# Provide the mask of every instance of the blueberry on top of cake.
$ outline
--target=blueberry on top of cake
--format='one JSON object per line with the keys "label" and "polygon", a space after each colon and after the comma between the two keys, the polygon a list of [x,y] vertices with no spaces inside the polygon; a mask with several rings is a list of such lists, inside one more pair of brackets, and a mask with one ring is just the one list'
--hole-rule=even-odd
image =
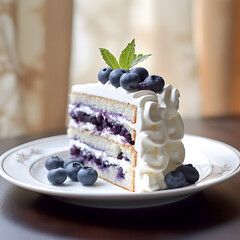
{"label": "blueberry on top of cake", "polygon": [[108,65],[99,71],[98,76],[99,83],[94,83],[78,85],[73,85],[71,93],[71,102],[69,105],[70,120],[68,130],[68,136],[71,140],[71,155],[79,158],[83,160],[86,166],[90,166],[96,169],[100,178],[104,179],[122,188],[135,192],[148,192],[166,188],[165,176],[171,171],[176,169],[183,162],[185,154],[184,147],[181,141],[184,134],[184,129],[181,117],[178,111],[180,94],[178,90],[169,85],[165,85],[163,78],[157,75],[150,75],[146,69],[141,67],[133,67],[138,63],[146,59],[151,55],[135,54],[135,39],[122,51],[118,62],[114,56],[107,50],[102,48],[100,50],[105,61]]}

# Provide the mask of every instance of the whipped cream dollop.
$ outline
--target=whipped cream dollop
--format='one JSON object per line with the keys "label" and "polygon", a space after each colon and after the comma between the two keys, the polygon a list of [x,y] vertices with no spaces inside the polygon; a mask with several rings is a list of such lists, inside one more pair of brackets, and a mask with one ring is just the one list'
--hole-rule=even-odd
{"label": "whipped cream dollop", "polygon": [[72,92],[80,92],[108,98],[132,104],[137,106],[137,120],[134,125],[129,122],[129,126],[136,130],[136,139],[134,147],[138,153],[137,158],[137,165],[135,173],[135,192],[148,192],[166,188],[164,177],[168,172],[174,169],[183,162],[185,155],[184,147],[181,141],[184,135],[184,128],[182,119],[178,111],[180,94],[178,90],[170,85],[165,86],[161,92],[157,93],[149,90],[133,91],[127,91],[120,87],[118,88],[113,87],[110,83],[103,84],[99,83],[94,84],[74,85],[72,88]]}

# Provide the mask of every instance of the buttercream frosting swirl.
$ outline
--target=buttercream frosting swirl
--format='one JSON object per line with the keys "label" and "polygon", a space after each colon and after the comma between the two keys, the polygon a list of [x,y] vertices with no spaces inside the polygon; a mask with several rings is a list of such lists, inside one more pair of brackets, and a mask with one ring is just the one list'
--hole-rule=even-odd
{"label": "buttercream frosting swirl", "polygon": [[154,191],[160,189],[167,188],[164,179],[164,174],[171,169],[172,165],[177,165],[183,162],[185,153],[183,144],[180,141],[184,134],[184,129],[182,120],[180,115],[177,111],[179,106],[179,99],[180,95],[178,90],[173,88],[170,84],[163,89],[161,93],[157,94],[151,91],[140,91],[133,94],[133,98],[138,99],[141,109],[140,118],[141,120],[139,124],[138,131],[139,132],[135,147],[139,154],[138,163],[138,168],[136,172],[136,191]]}

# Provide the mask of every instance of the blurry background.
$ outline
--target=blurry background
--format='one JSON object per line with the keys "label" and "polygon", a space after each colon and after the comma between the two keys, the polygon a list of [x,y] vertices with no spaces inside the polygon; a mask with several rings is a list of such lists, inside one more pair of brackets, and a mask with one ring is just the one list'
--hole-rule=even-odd
{"label": "blurry background", "polygon": [[66,126],[66,115],[69,91],[72,84],[91,82],[97,82],[97,73],[105,64],[99,52],[100,47],[109,49],[114,55],[118,56],[123,48],[134,38],[136,39],[136,52],[145,54],[152,53],[151,57],[139,65],[147,68],[150,74],[157,74],[162,76],[167,83],[179,88],[181,94],[180,105],[180,112],[183,118],[207,116],[220,116],[240,113],[240,0],[216,0],[212,1],[204,0],[99,0],[33,0],[0,0],[0,137],[8,137],[33,132],[53,130],[57,130]]}

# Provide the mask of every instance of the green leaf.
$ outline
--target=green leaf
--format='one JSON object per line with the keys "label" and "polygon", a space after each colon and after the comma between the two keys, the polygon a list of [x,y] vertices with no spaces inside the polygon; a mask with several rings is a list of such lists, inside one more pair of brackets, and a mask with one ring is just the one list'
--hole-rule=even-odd
{"label": "green leaf", "polygon": [[104,48],[100,48],[100,51],[102,56],[104,60],[107,64],[109,66],[113,69],[121,68],[128,69],[129,69],[148,58],[151,54],[144,55],[142,54],[138,54],[138,56],[135,52],[135,39],[133,39],[125,48],[121,53],[119,59],[119,64],[115,56],[108,51],[108,50]]}
{"label": "green leaf", "polygon": [[100,51],[103,58],[107,65],[111,67],[113,69],[115,69],[120,68],[120,67],[117,60],[115,56],[108,51],[108,50],[104,48],[100,48]]}
{"label": "green leaf", "polygon": [[134,60],[136,58],[135,49],[135,40],[134,38],[130,44],[129,42],[125,49],[121,52],[121,54],[119,58],[119,63],[120,67],[126,69],[130,69],[131,65],[131,64]]}
{"label": "green leaf", "polygon": [[148,58],[148,57],[152,55],[153,54],[149,54],[143,55],[144,54],[140,54],[136,56],[136,57],[132,62],[130,66],[130,68],[131,68],[141,62]]}

